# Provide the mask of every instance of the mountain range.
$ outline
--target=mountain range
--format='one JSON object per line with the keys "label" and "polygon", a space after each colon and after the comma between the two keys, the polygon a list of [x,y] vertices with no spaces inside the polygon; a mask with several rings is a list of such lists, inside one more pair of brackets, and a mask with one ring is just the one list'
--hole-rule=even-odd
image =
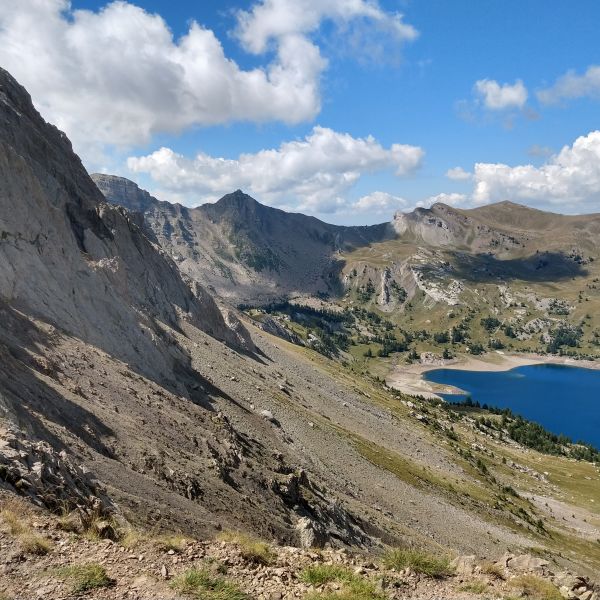
{"label": "mountain range", "polygon": [[[600,276],[596,261],[600,253],[600,215],[569,216],[549,213],[507,202],[465,210],[439,204],[396,215],[391,222],[367,227],[343,227],[327,224],[314,218],[264,206],[239,190],[212,204],[189,208],[157,200],[125,178],[93,173],[92,178],[109,202],[126,208],[138,216],[146,234],[165,251],[191,280],[204,282],[217,296],[235,305],[258,306],[289,300],[306,304],[318,297],[324,307],[336,309],[361,307],[382,312],[394,324],[415,332],[432,329],[432,321],[445,331],[464,326],[468,316],[469,339],[483,345],[510,346],[517,350],[544,351],[559,326],[578,327],[583,321],[586,327],[579,340],[580,355],[593,356],[597,353],[600,323],[596,317],[599,297],[596,282]],[[487,335],[473,315],[499,320],[493,337]],[[445,346],[427,340],[416,345],[417,351],[441,351]]]}
{"label": "mountain range", "polygon": [[[440,205],[396,216],[392,222],[368,227],[341,227],[264,206],[240,191],[194,209],[159,201],[126,179],[104,175],[89,176],[65,135],[40,117],[26,91],[5,70],[0,72],[0,492],[21,496],[55,513],[74,510],[140,529],[208,537],[224,530],[244,530],[281,544],[351,548],[375,554],[391,545],[492,556],[534,547],[555,564],[592,573],[600,564],[597,533],[598,470],[593,449],[565,443],[553,453],[539,452],[510,438],[510,422],[468,408],[453,410],[439,401],[410,397],[386,385],[380,375],[392,359],[450,348],[456,353],[496,339],[518,350],[553,341],[557,327],[581,327],[578,351],[593,353],[599,216],[564,217],[506,203],[466,211]],[[430,334],[462,330],[462,340],[436,341]],[[385,350],[380,361],[363,356],[368,347]],[[479,319],[497,318],[493,334]],[[26,550],[17,548],[7,561],[18,561]]]}

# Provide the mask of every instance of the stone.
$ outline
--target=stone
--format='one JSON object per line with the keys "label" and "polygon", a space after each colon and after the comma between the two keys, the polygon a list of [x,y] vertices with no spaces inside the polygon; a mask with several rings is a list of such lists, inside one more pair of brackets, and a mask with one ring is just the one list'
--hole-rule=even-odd
{"label": "stone", "polygon": [[474,573],[476,565],[476,557],[473,555],[465,555],[456,557],[450,564],[450,567],[455,571],[457,575],[470,575]]}
{"label": "stone", "polygon": [[299,537],[301,547],[306,549],[313,548],[322,547],[324,543],[324,536],[322,532],[309,517],[301,517],[297,522],[296,527]]}
{"label": "stone", "polygon": [[543,559],[527,554],[522,555],[511,558],[507,562],[508,569],[524,572],[534,572],[539,574],[543,574],[548,570],[549,562]]}
{"label": "stone", "polygon": [[260,415],[267,420],[271,422],[273,422],[275,420],[274,416],[271,411],[264,409],[260,411]]}

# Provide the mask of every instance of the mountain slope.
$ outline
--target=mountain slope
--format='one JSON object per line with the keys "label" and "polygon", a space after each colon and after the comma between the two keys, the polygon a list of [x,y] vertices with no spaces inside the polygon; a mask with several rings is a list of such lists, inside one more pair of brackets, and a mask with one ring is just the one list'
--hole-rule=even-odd
{"label": "mountain slope", "polygon": [[[0,71],[0,283],[2,327],[0,331],[0,457],[7,483],[29,482],[24,490],[36,501],[54,508],[82,500],[91,489],[111,504],[125,503],[137,518],[210,530],[219,526],[220,512],[225,520],[237,514],[250,527],[270,516],[268,529],[279,536],[292,537],[295,523],[288,517],[292,500],[301,516],[317,518],[323,532],[341,527],[338,537],[343,540],[368,538],[342,508],[334,514],[320,497],[303,509],[303,494],[315,494],[306,476],[296,483],[288,452],[274,452],[281,444],[271,424],[259,415],[251,416],[243,426],[259,439],[234,428],[218,407],[219,401],[239,416],[250,413],[214,382],[226,377],[209,375],[215,355],[232,353],[233,372],[248,367],[238,352],[251,350],[243,327],[231,315],[236,331],[228,327],[212,297],[195,282],[193,294],[173,263],[154,246],[122,209],[106,204],[63,134],[40,118],[26,92],[4,71]],[[69,484],[80,479],[91,479],[76,492]],[[287,499],[284,482],[288,479],[296,486]],[[97,479],[82,477],[81,462]],[[256,498],[252,506],[243,507],[249,494]],[[193,355],[201,343],[208,353]]]}

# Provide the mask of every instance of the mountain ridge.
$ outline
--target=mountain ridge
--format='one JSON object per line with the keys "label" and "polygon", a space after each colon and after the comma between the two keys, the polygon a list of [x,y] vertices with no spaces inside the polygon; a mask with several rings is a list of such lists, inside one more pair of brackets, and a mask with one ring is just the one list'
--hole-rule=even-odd
{"label": "mountain ridge", "polygon": [[[110,202],[137,209],[144,206],[146,229],[177,261],[181,270],[193,279],[209,282],[218,295],[237,303],[271,301],[287,294],[305,291],[331,293],[339,289],[338,272],[340,267],[337,253],[389,238],[392,234],[389,224],[360,227],[350,227],[327,224],[315,218],[296,213],[289,213],[263,205],[240,191],[225,196],[215,203],[192,208],[166,204],[150,196],[135,184],[123,178],[113,179],[109,176],[93,174],[93,178]],[[127,185],[127,194],[120,196],[123,185]]]}

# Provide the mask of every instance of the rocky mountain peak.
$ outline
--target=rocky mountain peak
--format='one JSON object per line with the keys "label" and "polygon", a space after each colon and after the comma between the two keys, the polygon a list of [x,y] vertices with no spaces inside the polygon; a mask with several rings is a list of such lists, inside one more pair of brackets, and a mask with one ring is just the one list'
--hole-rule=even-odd
{"label": "rocky mountain peak", "polygon": [[159,201],[146,191],[141,189],[136,183],[124,177],[98,173],[94,173],[90,176],[105,198],[111,201],[111,199],[117,196],[120,200],[119,204],[131,211],[140,212],[144,212],[149,209],[152,205]]}
{"label": "rocky mountain peak", "polygon": [[267,218],[267,212],[275,211],[276,209],[271,210],[258,202],[249,195],[239,189],[231,193],[227,194],[221,198],[214,204],[205,204],[198,208],[204,212],[213,216],[226,216],[231,220],[235,221],[239,219],[242,221],[247,218]]}

